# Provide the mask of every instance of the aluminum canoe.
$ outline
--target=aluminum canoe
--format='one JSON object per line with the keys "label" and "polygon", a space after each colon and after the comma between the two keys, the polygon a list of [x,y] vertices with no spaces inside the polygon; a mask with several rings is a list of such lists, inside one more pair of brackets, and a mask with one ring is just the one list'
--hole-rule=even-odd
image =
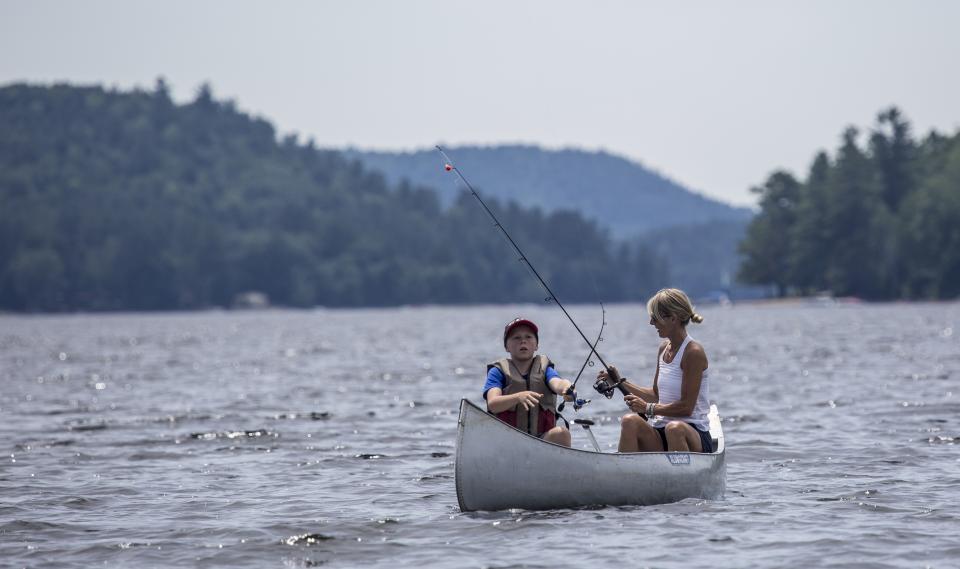
{"label": "aluminum canoe", "polygon": [[716,453],[671,452],[611,453],[570,448],[547,442],[507,425],[469,400],[463,398],[460,408],[455,467],[456,492],[461,511],[520,509],[538,510],[600,505],[648,505],[673,502],[688,498],[718,499],[722,497],[725,489],[725,447],[722,429],[716,406],[711,406],[709,417],[711,435],[715,443]]}

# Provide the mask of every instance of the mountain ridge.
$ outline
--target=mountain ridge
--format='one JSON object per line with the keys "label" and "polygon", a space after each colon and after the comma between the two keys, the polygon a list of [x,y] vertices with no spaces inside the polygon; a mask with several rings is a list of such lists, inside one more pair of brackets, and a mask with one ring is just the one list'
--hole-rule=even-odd
{"label": "mountain ridge", "polygon": [[[577,211],[597,221],[615,237],[622,239],[634,238],[651,230],[716,221],[747,221],[754,215],[750,209],[731,205],[691,190],[634,160],[603,150],[586,150],[574,148],[549,149],[530,144],[448,146],[444,148],[460,170],[481,195],[516,201],[519,205],[540,207],[548,211],[564,209]],[[443,168],[442,158],[434,149],[425,149],[396,152],[347,148],[342,153],[385,175],[389,183],[396,184],[405,179],[415,185],[434,188],[445,206],[452,202],[457,192],[444,190],[454,185]]]}

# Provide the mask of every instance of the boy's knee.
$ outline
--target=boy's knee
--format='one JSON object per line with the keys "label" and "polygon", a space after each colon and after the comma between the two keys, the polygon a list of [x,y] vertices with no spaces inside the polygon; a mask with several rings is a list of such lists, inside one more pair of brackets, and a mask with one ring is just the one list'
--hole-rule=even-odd
{"label": "boy's knee", "polygon": [[544,433],[544,439],[548,441],[567,446],[569,446],[572,439],[570,431],[566,427],[557,426]]}

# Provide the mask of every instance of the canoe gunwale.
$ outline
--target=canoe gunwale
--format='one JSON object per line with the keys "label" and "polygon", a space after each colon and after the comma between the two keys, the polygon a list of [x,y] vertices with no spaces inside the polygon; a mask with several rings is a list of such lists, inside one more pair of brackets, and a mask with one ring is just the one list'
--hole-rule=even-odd
{"label": "canoe gunwale", "polygon": [[[625,456],[648,455],[661,455],[674,454],[678,452],[694,455],[715,456],[725,452],[722,428],[719,432],[718,436],[714,436],[714,427],[711,420],[711,427],[710,431],[712,439],[717,442],[717,450],[709,453],[690,451],[647,451],[626,453],[622,452],[600,452],[590,449],[568,447],[539,438],[505,423],[494,416],[469,399],[463,398],[461,402],[461,408],[458,420],[458,430],[457,449],[461,441],[464,411],[464,405],[468,405],[509,429],[516,434],[536,441],[543,444],[561,448],[567,451],[573,451],[597,455]],[[716,405],[711,405],[711,417],[716,416]],[[719,428],[719,419],[717,423]]]}

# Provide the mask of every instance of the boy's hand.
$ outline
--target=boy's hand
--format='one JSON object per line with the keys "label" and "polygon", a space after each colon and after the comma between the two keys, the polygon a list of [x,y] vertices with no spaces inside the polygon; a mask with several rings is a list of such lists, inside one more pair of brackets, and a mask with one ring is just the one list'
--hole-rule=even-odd
{"label": "boy's hand", "polygon": [[531,391],[522,391],[524,392],[517,393],[518,403],[524,407],[524,410],[529,410],[533,408],[538,404],[541,397],[541,394]]}

